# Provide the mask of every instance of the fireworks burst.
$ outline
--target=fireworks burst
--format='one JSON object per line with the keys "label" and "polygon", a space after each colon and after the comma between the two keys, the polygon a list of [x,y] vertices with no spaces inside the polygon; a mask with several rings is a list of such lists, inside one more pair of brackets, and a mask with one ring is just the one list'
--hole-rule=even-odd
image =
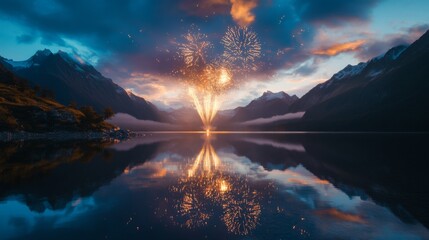
{"label": "fireworks burst", "polygon": [[189,85],[189,94],[200,117],[207,132],[210,132],[211,124],[219,109],[221,101],[221,94],[230,89],[233,85],[233,72],[245,70],[256,69],[255,60],[260,57],[261,51],[261,45],[257,37],[256,33],[245,27],[229,27],[225,35],[221,41],[224,47],[223,55],[216,58],[207,58],[207,51],[213,45],[207,40],[207,36],[198,32],[185,34],[184,36],[186,42],[179,44],[179,53],[184,61],[185,67],[180,70]]}
{"label": "fireworks burst", "polygon": [[250,30],[246,27],[229,27],[221,41],[224,46],[225,50],[223,54],[224,58],[229,62],[240,65],[244,70],[255,70],[256,66],[255,61],[260,57],[261,53],[261,45],[259,41],[256,33]]}
{"label": "fireworks burst", "polygon": [[259,222],[261,211],[261,207],[257,199],[259,194],[255,191],[251,191],[246,182],[244,181],[240,181],[241,186],[240,188],[240,192],[232,193],[227,194],[223,202],[222,206],[224,210],[223,219],[228,231],[238,235],[248,235],[252,230],[256,228]]}
{"label": "fireworks burst", "polygon": [[195,67],[200,67],[206,65],[206,58],[207,50],[211,45],[209,41],[207,41],[207,36],[203,34],[199,33],[189,33],[184,36],[185,40],[186,38],[186,43],[180,44],[179,48],[181,55],[183,58],[185,63],[188,68]]}

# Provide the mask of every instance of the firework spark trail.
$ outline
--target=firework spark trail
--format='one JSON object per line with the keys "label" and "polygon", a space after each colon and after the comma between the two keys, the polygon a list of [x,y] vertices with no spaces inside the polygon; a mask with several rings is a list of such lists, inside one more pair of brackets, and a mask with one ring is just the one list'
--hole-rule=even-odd
{"label": "firework spark trail", "polygon": [[189,33],[184,36],[187,41],[186,43],[180,44],[179,49],[187,67],[195,67],[202,66],[206,64],[206,55],[207,49],[211,46],[210,42],[206,40],[207,36],[203,34],[199,33]]}
{"label": "firework spark trail", "polygon": [[213,94],[209,92],[202,92],[203,97],[199,97],[194,88],[189,88],[189,94],[192,98],[194,103],[194,105],[206,129],[210,129],[210,125],[216,114],[219,109],[219,102],[216,95]]}
{"label": "firework spark trail", "polygon": [[195,173],[199,168],[200,164],[202,164],[203,170],[208,173],[210,173],[215,170],[217,170],[220,165],[220,159],[211,145],[210,142],[206,141],[196,158],[191,167],[188,171],[188,177],[192,177],[196,174]]}
{"label": "firework spark trail", "polygon": [[260,57],[261,53],[261,45],[259,41],[256,33],[250,30],[246,27],[229,27],[221,41],[224,46],[225,50],[223,54],[226,60],[234,64],[238,64],[246,70],[256,68],[255,61]]}
{"label": "firework spark trail", "polygon": [[257,37],[256,33],[250,30],[246,27],[229,27],[221,41],[224,48],[222,56],[209,61],[207,57],[207,51],[212,45],[207,39],[206,35],[199,33],[189,33],[184,36],[186,42],[179,45],[179,52],[184,61],[185,67],[180,71],[184,76],[190,87],[188,92],[208,134],[210,130],[212,121],[213,121],[220,107],[221,94],[233,86],[232,80],[233,76],[232,72],[242,73],[248,70],[256,70],[256,66],[255,61],[261,56],[261,45]]}

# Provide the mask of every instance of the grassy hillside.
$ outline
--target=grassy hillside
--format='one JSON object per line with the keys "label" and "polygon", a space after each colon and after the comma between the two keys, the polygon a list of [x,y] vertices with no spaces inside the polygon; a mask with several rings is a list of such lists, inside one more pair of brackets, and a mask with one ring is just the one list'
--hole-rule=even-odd
{"label": "grassy hillside", "polygon": [[104,121],[103,118],[89,107],[78,109],[71,107],[65,106],[57,102],[47,93],[39,89],[33,89],[28,86],[24,80],[18,78],[11,73],[0,66],[0,131],[22,131],[39,132],[65,130],[70,131],[79,131],[92,130],[99,131],[113,128],[114,126]]}

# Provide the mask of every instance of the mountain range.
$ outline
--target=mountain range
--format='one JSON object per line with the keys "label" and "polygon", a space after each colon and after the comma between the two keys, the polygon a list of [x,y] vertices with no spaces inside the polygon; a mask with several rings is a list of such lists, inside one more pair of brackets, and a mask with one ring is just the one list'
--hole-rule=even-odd
{"label": "mountain range", "polygon": [[[373,131],[414,131],[429,130],[428,124],[429,120],[429,30],[419,39],[408,47],[400,46],[392,48],[385,54],[362,64],[352,67],[345,67],[357,70],[338,81],[336,75],[329,81],[317,86],[304,96],[292,108],[296,110],[306,110],[300,128],[311,130],[340,130]],[[304,102],[309,103],[312,98],[320,99],[314,104],[310,104],[303,108],[299,108],[305,106]],[[332,88],[328,94],[323,94],[324,88]]]}
{"label": "mountain range", "polygon": [[[215,120],[215,125],[228,129],[239,128],[251,122],[251,128],[283,130],[395,131],[413,131],[428,130],[429,114],[429,60],[429,30],[419,39],[409,46],[402,45],[392,48],[384,54],[353,66],[348,65],[328,80],[317,85],[300,98],[283,92],[275,93],[268,91],[245,106],[219,112]],[[110,79],[105,77],[92,66],[78,57],[60,51],[55,54],[46,49],[38,52],[26,61],[14,61],[0,57],[1,64],[18,76],[29,80],[31,84],[52,90],[60,103],[67,105],[74,102],[82,106],[87,105],[92,106],[99,111],[110,106],[115,112],[128,114],[143,120],[164,121],[184,126],[188,128],[194,127],[200,122],[195,110],[191,108],[183,108],[165,112],[158,110],[154,105],[142,98],[121,88]]]}
{"label": "mountain range", "polygon": [[[300,98],[276,107],[281,110],[265,114],[264,118],[280,119],[276,121],[266,121],[255,127],[259,129],[294,130],[358,131],[427,131],[429,119],[429,30],[419,39],[409,46],[401,45],[392,48],[384,54],[353,66],[349,65],[334,75],[328,80],[317,85]],[[259,106],[270,106],[264,97],[266,93],[245,107],[246,112],[251,112],[253,118],[261,117],[266,110],[262,107],[263,110],[253,108],[253,102],[257,101]],[[300,120],[291,122],[279,116],[298,112],[305,112]],[[235,115],[230,119],[236,119]]]}
{"label": "mountain range", "polygon": [[259,118],[264,118],[271,117],[275,115],[282,115],[290,112],[290,106],[294,104],[299,98],[295,95],[291,96],[284,92],[280,92],[274,93],[270,91],[265,91],[262,96],[252,101],[247,105],[243,107],[239,107],[234,109],[234,114],[231,120],[235,122],[241,122]]}
{"label": "mountain range", "polygon": [[112,129],[115,127],[104,121],[103,117],[94,112],[91,108],[84,108],[78,109],[74,107],[65,106],[59,103],[50,97],[45,95],[43,90],[36,90],[30,87],[27,81],[17,76],[0,64],[0,132],[4,131],[8,132],[15,131],[40,132],[59,131],[104,131]]}
{"label": "mountain range", "polygon": [[42,88],[52,90],[55,94],[55,99],[65,105],[76,104],[79,106],[92,106],[99,112],[106,108],[110,108],[115,112],[127,113],[141,119],[145,119],[158,121],[161,120],[160,113],[154,105],[144,99],[125,90],[110,79],[105,77],[91,65],[85,62],[78,56],[73,56],[61,51],[54,53],[47,49],[38,51],[26,61],[14,61],[0,57],[0,62],[11,71],[18,76],[28,80],[31,85],[36,85]]}

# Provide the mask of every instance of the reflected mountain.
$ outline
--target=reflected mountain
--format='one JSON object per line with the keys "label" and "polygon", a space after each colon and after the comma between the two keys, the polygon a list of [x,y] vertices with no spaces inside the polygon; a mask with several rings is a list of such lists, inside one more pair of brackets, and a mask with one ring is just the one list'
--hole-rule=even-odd
{"label": "reflected mountain", "polygon": [[426,171],[429,167],[429,163],[423,159],[429,159],[425,146],[429,139],[429,136],[421,134],[410,135],[404,134],[377,134],[373,135],[361,134],[298,134],[296,135],[277,135],[268,137],[255,135],[230,140],[230,144],[236,149],[236,153],[259,163],[267,169],[279,169],[283,170],[301,164],[319,178],[324,179],[333,184],[351,197],[356,196],[364,198],[370,198],[383,205],[387,206],[405,222],[412,222],[415,217],[426,226],[429,227],[429,196],[426,191],[429,187],[429,181]]}
{"label": "reflected mountain", "polygon": [[17,142],[1,143],[0,148],[1,155],[0,160],[0,200],[8,196],[19,195],[32,211],[42,212],[48,209],[63,209],[69,202],[78,197],[88,196],[101,187],[105,185],[131,167],[141,164],[153,155],[156,150],[156,143],[138,146],[128,151],[119,153],[113,149],[106,148],[114,144],[111,142],[81,141],[77,142],[47,142],[31,141],[27,142]]}
{"label": "reflected mountain", "polygon": [[150,239],[215,239],[348,239],[351,235],[364,239],[424,239],[429,237],[428,224],[428,179],[425,175],[427,154],[424,147],[428,135],[310,134],[265,134],[259,133],[237,134],[191,134],[143,133],[138,137],[122,142],[31,142],[5,143],[0,146],[3,154],[0,163],[0,230],[8,237],[20,239],[38,238],[45,239],[107,238]]}

